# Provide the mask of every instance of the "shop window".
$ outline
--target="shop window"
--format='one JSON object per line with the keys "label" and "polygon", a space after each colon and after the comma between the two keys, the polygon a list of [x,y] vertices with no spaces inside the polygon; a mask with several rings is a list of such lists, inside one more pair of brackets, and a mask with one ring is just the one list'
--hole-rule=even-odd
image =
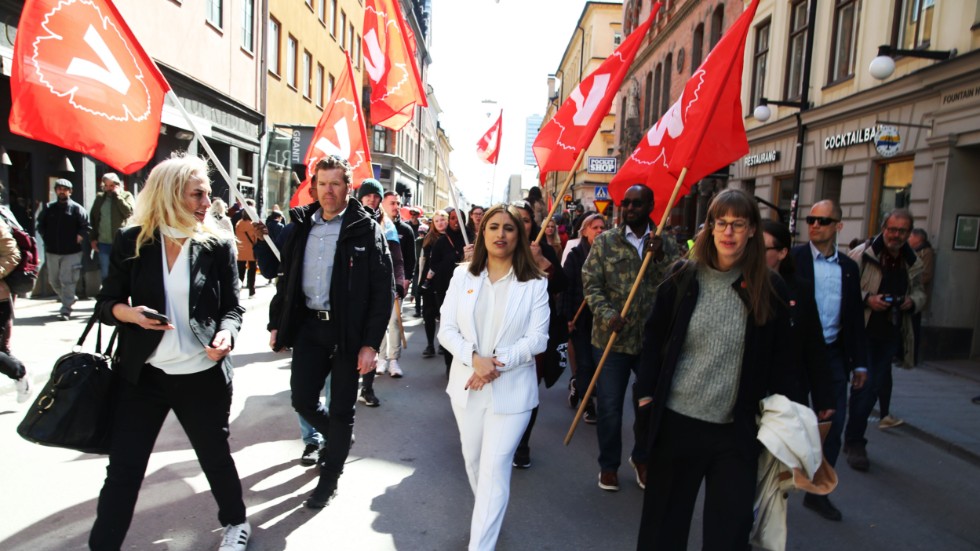
{"label": "shop window", "polygon": [[750,111],[760,103],[760,98],[765,96],[765,78],[767,70],[768,61],[770,30],[770,20],[767,19],[756,28],[756,37],[753,56],[753,66],[751,96],[749,106]]}
{"label": "shop window", "polygon": [[787,64],[785,90],[784,96],[789,100],[795,100],[801,97],[803,74],[803,62],[806,38],[809,27],[807,9],[807,2],[803,0],[795,0],[790,7],[789,47],[787,54]]}
{"label": "shop window", "polygon": [[908,208],[910,203],[911,187],[914,171],[914,162],[912,158],[879,164],[877,172],[877,180],[875,188],[875,196],[868,230],[869,234],[875,234],[886,213],[898,208]]}
{"label": "shop window", "polygon": [[[773,203],[776,204],[781,212],[791,212],[794,190],[794,180],[792,176],[789,176],[777,177],[775,182]],[[771,213],[772,219],[779,220],[779,214],[775,212]]]}
{"label": "shop window", "polygon": [[834,20],[829,81],[833,83],[853,76],[858,25],[856,0],[837,0],[835,5]]}
{"label": "shop window", "polygon": [[935,5],[935,0],[896,0],[895,19],[893,29],[892,44],[901,49],[912,49],[929,47],[931,40],[931,34]]}
{"label": "shop window", "polygon": [[843,179],[843,167],[832,167],[819,170],[817,180],[817,192],[815,197],[815,201],[826,200],[831,200],[840,205],[841,188]]}

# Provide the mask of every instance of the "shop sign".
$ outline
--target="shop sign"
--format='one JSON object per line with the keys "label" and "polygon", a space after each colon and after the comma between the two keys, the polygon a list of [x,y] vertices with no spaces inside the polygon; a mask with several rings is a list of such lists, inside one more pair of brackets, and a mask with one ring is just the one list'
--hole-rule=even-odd
{"label": "shop sign", "polygon": [[877,139],[875,143],[876,149],[881,156],[887,158],[893,157],[901,151],[901,137],[897,127],[890,125],[881,125],[878,129]]}
{"label": "shop sign", "polygon": [[980,85],[972,85],[967,87],[942,94],[941,99],[941,105],[946,106],[966,100],[976,98],[980,98]]}
{"label": "shop sign", "polygon": [[834,135],[827,137],[824,141],[824,146],[825,150],[833,150],[843,148],[875,141],[877,134],[877,127],[870,127],[841,134]]}
{"label": "shop sign", "polygon": [[617,157],[596,157],[590,156],[588,159],[588,167],[587,172],[591,174],[616,174],[617,170]]}
{"label": "shop sign", "polygon": [[763,164],[767,164],[777,162],[780,158],[780,152],[775,150],[769,151],[744,157],[744,167],[751,167]]}

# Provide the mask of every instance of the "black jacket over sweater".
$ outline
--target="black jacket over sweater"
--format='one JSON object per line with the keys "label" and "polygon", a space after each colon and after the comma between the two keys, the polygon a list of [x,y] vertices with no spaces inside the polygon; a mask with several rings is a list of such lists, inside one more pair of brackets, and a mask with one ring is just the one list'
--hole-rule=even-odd
{"label": "black jacket over sweater", "polygon": [[[793,353],[789,348],[791,337],[786,285],[777,274],[771,272],[771,280],[776,292],[771,301],[776,314],[765,325],[757,326],[750,309],[747,322],[741,373],[733,412],[738,451],[747,459],[754,460],[762,448],[756,437],[758,430],[755,417],[759,414],[759,401],[770,394],[781,394],[793,398],[797,384]],[[652,403],[646,406],[649,425],[648,446],[654,446],[682,348],[699,295],[699,286],[694,272],[689,274],[687,287],[682,297],[678,297],[680,274],[683,269],[696,270],[692,262],[680,261],[671,268],[671,273],[659,287],[653,310],[645,325],[640,366],[637,378],[636,397],[653,397]],[[741,286],[744,278],[740,277],[731,285],[747,305],[747,293]],[[681,301],[676,311],[677,318],[672,325],[676,299]]]}
{"label": "black jacket over sweater", "polygon": [[[338,241],[330,289],[331,319],[337,326],[339,353],[354,357],[362,347],[367,346],[377,349],[385,335],[392,308],[394,287],[392,265],[382,228],[372,220],[358,201],[349,198]],[[302,277],[306,243],[312,226],[312,217],[320,207],[317,202],[290,210],[293,228],[283,245],[277,292],[270,305],[269,330],[278,330],[276,347],[292,347],[301,325],[306,319],[305,299],[302,288]]]}
{"label": "black jacket over sweater", "polygon": [[456,266],[463,260],[463,250],[465,245],[462,234],[459,230],[455,231],[447,227],[446,233],[440,237],[432,247],[429,259],[428,269],[433,271],[434,275],[431,282],[430,290],[437,293],[443,293],[447,291]]}
{"label": "black jacket over sweater", "polygon": [[577,321],[575,329],[584,332],[584,334],[591,335],[593,316],[591,311],[587,304],[583,307],[584,297],[582,275],[582,268],[591,249],[587,240],[583,239],[568,253],[563,269],[568,285],[562,297],[562,314],[567,321],[573,320],[579,308],[582,307],[582,312]]}
{"label": "black jacket over sweater", "polygon": [[[46,252],[61,255],[73,254],[81,252],[83,244],[88,249],[88,235],[91,229],[88,215],[84,208],[70,199],[66,202],[55,201],[46,205],[40,213],[37,222],[37,229],[43,240]],[[82,238],[81,242],[78,241],[78,236]]]}
{"label": "black jacket over sweater", "polygon": [[789,289],[790,311],[793,328],[793,342],[790,350],[795,352],[798,364],[798,394],[787,396],[798,403],[807,403],[808,394],[812,395],[814,408],[818,411],[836,408],[836,401],[832,387],[832,381],[819,313],[815,300],[813,284],[792,274],[787,274],[783,277]]}

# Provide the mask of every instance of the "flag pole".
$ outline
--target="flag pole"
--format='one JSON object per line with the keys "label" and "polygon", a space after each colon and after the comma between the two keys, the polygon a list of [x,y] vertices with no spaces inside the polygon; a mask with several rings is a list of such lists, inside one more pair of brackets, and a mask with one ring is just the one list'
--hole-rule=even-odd
{"label": "flag pole", "polygon": [[460,217],[462,212],[459,208],[456,193],[456,189],[451,180],[449,180],[450,194],[450,198],[452,199],[453,205],[457,213],[457,218],[461,231],[465,247],[470,244],[467,234],[464,221]]}
{"label": "flag pole", "polygon": [[586,149],[584,147],[580,152],[574,164],[566,177],[565,181],[552,206],[547,216],[542,222],[542,226],[536,238],[535,237],[534,243],[540,243],[545,234],[547,223],[554,214],[559,204],[560,198],[564,196],[573,178],[576,171],[579,167],[586,153]]}
{"label": "flag pole", "polygon": [[[232,179],[204,137],[201,133],[173,90],[171,89],[166,94],[166,98],[170,99],[172,104],[179,110],[196,137],[198,142],[202,145],[221,176],[225,179],[235,198],[240,202],[252,221],[261,222],[260,218],[254,208],[248,205],[245,198],[238,188],[237,182]],[[263,237],[270,248],[277,258],[281,260],[280,252],[268,234],[263,235]]]}
{"label": "flag pole", "polygon": [[[594,390],[599,376],[618,334],[615,330],[611,335],[585,394],[581,399],[578,409],[564,440],[565,446],[569,444]],[[647,252],[627,299],[620,314],[623,319],[627,316],[629,309],[652,257],[652,252]],[[675,202],[686,176],[688,170],[686,166],[680,174],[661,221],[656,230],[656,237],[661,235],[666,221]]]}

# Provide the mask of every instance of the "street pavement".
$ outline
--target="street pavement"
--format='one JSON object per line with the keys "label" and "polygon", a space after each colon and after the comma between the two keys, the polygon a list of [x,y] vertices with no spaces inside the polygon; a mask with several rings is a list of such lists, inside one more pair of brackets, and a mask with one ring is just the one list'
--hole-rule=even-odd
{"label": "street pavement", "polygon": [[[254,298],[242,300],[248,309],[235,353],[236,375],[230,442],[242,481],[253,534],[250,551],[311,550],[450,550],[465,549],[472,501],[462,464],[457,431],[446,394],[443,358],[421,359],[425,336],[410,304],[405,309],[409,346],[402,359],[405,378],[378,377],[375,385],[381,408],[358,407],[355,428],[356,439],[334,502],[318,513],[301,505],[316,484],[316,470],[299,465],[302,448],[296,417],[289,405],[289,357],[268,351],[267,306],[274,290],[266,285]],[[801,495],[789,496],[789,549],[913,549],[974,550],[980,548],[980,408],[969,400],[980,393],[980,362],[941,362],[911,371],[895,370],[894,413],[908,424],[885,432],[869,425],[871,471],[859,474],[840,462],[840,485],[831,497],[844,513],[843,523],[827,522],[801,506]],[[643,497],[626,464],[620,470],[621,492],[609,493],[598,490],[594,426],[580,425],[569,447],[561,444],[574,412],[566,404],[567,374],[554,388],[541,391],[542,404],[532,440],[532,468],[514,472],[510,504],[497,549],[503,550],[634,549]],[[0,550],[32,551],[85,549],[107,458],[30,444],[14,432],[27,407],[15,402],[12,382],[3,380],[0,391]],[[216,548],[220,533],[213,499],[184,433],[172,415],[164,426],[151,459],[125,549],[185,551]],[[66,322],[56,321],[57,305],[52,301],[20,300],[12,343],[13,351],[30,369],[39,390],[56,358],[70,350],[94,304],[82,300],[75,309],[79,317]],[[700,548],[700,503],[692,525],[691,548]],[[627,427],[623,442],[632,443]]]}

